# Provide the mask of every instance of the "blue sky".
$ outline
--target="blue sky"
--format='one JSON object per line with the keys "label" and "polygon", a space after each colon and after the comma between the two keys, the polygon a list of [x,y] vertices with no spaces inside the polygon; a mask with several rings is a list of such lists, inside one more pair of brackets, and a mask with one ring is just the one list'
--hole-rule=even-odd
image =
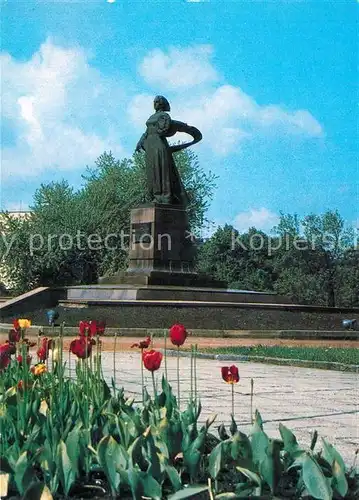
{"label": "blue sky", "polygon": [[1,208],[13,209],[27,206],[40,183],[66,178],[76,187],[81,185],[81,173],[105,150],[112,150],[119,159],[131,155],[151,109],[153,96],[159,93],[166,95],[171,103],[173,117],[197,126],[203,133],[203,141],[195,147],[202,167],[218,174],[218,187],[208,215],[216,224],[233,223],[241,230],[251,225],[267,230],[275,224],[280,211],[304,215],[311,212],[321,213],[327,209],[338,209],[349,224],[356,224],[359,219],[359,173],[357,159],[357,11],[357,1],[238,1],[213,0],[206,2],[117,0],[112,3],[101,1],[29,1],[8,0],[2,3],[2,121]]}

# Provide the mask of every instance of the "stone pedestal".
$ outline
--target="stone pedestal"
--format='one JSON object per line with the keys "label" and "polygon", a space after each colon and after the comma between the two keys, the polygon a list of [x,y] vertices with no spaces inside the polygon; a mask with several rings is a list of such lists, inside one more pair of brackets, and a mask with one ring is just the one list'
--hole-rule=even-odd
{"label": "stone pedestal", "polygon": [[170,205],[155,204],[150,206],[140,207],[132,210],[130,224],[131,238],[128,273],[145,273],[156,271],[175,273],[189,273],[194,272],[194,245],[188,227],[187,213],[184,209]]}
{"label": "stone pedestal", "polygon": [[111,277],[100,278],[100,284],[166,285],[183,286],[207,286],[219,288],[227,288],[225,283],[211,280],[206,276],[200,275],[195,272],[194,263],[196,249],[193,236],[189,231],[188,218],[186,210],[178,206],[152,203],[131,210],[130,231],[129,265],[127,271]]}

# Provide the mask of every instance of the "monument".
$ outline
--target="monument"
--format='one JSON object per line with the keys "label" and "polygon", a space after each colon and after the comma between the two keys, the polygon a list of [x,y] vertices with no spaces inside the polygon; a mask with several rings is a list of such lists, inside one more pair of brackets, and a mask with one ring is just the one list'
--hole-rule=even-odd
{"label": "monument", "polygon": [[[135,148],[137,152],[144,151],[147,177],[147,186],[151,201],[147,204],[134,208],[130,215],[131,236],[128,269],[113,276],[102,277],[99,284],[51,288],[43,287],[6,303],[0,307],[0,317],[3,321],[20,314],[41,324],[44,308],[58,307],[61,318],[72,326],[85,317],[103,319],[108,325],[133,330],[140,328],[166,328],[175,322],[184,323],[190,329],[229,330],[264,330],[264,337],[267,331],[278,330],[277,335],[282,334],[282,330],[289,330],[289,337],[294,329],[314,331],[323,330],[325,335],[331,335],[330,330],[341,328],[341,324],[354,310],[295,304],[288,299],[273,292],[260,292],[244,290],[228,290],[226,284],[197,273],[195,267],[195,246],[190,230],[187,213],[188,197],[175,163],[173,153],[197,143],[203,138],[198,128],[171,119],[169,102],[162,96],[157,96],[154,101],[155,111],[146,122],[146,129]],[[191,142],[170,146],[166,139],[173,136],[178,132],[185,132],[194,138]]]}
{"label": "monument", "polygon": [[[227,283],[211,280],[208,276],[199,275],[195,270],[195,252],[194,239],[190,230],[187,213],[188,197],[173,157],[173,153],[194,145],[202,139],[202,133],[195,127],[179,121],[172,120],[169,114],[171,105],[164,96],[156,96],[154,100],[154,113],[146,121],[146,130],[136,146],[136,152],[145,151],[147,187],[152,202],[138,207],[131,210],[129,264],[127,271],[114,276],[101,278],[100,283],[109,284],[175,285],[180,286],[213,286],[225,289]],[[174,136],[178,132],[185,132],[193,137],[191,142],[170,146],[166,138]]]}

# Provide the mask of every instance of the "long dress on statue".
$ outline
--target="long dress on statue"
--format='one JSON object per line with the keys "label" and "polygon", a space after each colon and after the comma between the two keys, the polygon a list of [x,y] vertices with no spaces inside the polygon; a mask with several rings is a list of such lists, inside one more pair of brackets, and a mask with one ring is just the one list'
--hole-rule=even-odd
{"label": "long dress on statue", "polygon": [[171,137],[179,130],[177,125],[181,123],[172,121],[168,113],[162,111],[158,111],[149,117],[146,123],[147,128],[140,141],[140,144],[145,151],[146,155],[146,166],[148,187],[153,200],[162,203],[175,204],[185,206],[187,203],[187,195],[174,161],[171,148],[168,143],[166,137]]}

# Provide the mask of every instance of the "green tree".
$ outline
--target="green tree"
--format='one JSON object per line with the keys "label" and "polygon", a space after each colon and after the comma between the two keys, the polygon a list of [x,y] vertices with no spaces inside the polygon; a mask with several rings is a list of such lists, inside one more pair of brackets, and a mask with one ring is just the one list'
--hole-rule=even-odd
{"label": "green tree", "polygon": [[[7,269],[16,292],[22,292],[40,285],[59,285],[89,283],[95,282],[100,275],[111,274],[126,266],[127,251],[119,245],[118,235],[122,232],[129,234],[130,209],[148,200],[145,182],[144,155],[136,154],[130,159],[118,160],[110,153],[104,153],[97,160],[94,167],[88,169],[81,189],[75,190],[65,181],[43,185],[35,193],[30,217],[25,220],[15,220],[5,214],[2,229],[8,240],[13,240],[11,251],[7,253],[3,240],[0,244],[2,255],[3,267]],[[176,153],[176,162],[189,195],[190,203],[188,209],[191,231],[198,232],[205,219],[205,214],[211,200],[215,184],[215,175],[205,172],[199,167],[196,156],[189,150]],[[107,235],[117,235],[110,244],[104,245]]]}
{"label": "green tree", "polygon": [[[343,287],[350,288],[351,276],[355,274],[354,269],[348,262],[348,250],[353,250],[354,238],[353,230],[346,227],[343,219],[337,211],[328,211],[321,215],[310,214],[301,220],[297,215],[281,214],[279,223],[274,229],[277,238],[281,240],[281,244],[275,254],[275,267],[278,277],[274,287],[277,292],[289,296],[295,301],[307,303],[314,303],[331,306],[342,305],[341,297],[344,291]],[[354,301],[355,293],[347,290],[345,303],[349,305],[349,296]],[[344,268],[347,278],[343,278]]]}
{"label": "green tree", "polygon": [[359,250],[355,248],[353,231],[345,227],[344,221],[336,211],[329,211],[322,215],[310,215],[301,219],[296,215],[281,213],[280,219],[271,236],[252,228],[241,236],[236,229],[229,225],[219,228],[215,232],[201,247],[199,255],[198,269],[218,279],[226,281],[231,288],[264,291],[275,291],[279,294],[287,296],[295,303],[317,304],[321,305],[354,306],[359,304]]}
{"label": "green tree", "polygon": [[332,307],[336,306],[338,301],[336,296],[339,291],[339,270],[346,252],[354,244],[354,234],[352,228],[346,228],[344,219],[340,216],[339,212],[330,210],[321,215],[311,214],[305,217],[302,222],[304,229],[304,234],[306,239],[322,261],[322,271],[325,276],[325,288],[327,296],[327,305]]}
{"label": "green tree", "polygon": [[240,235],[238,231],[231,225],[225,225],[223,228],[219,227],[209,240],[204,243],[200,250],[198,266],[199,271],[206,273],[217,279],[222,280],[227,282],[230,288],[262,291],[272,291],[274,279],[272,258],[268,251],[269,242],[270,238],[265,233],[254,228],[250,228],[248,232]]}

